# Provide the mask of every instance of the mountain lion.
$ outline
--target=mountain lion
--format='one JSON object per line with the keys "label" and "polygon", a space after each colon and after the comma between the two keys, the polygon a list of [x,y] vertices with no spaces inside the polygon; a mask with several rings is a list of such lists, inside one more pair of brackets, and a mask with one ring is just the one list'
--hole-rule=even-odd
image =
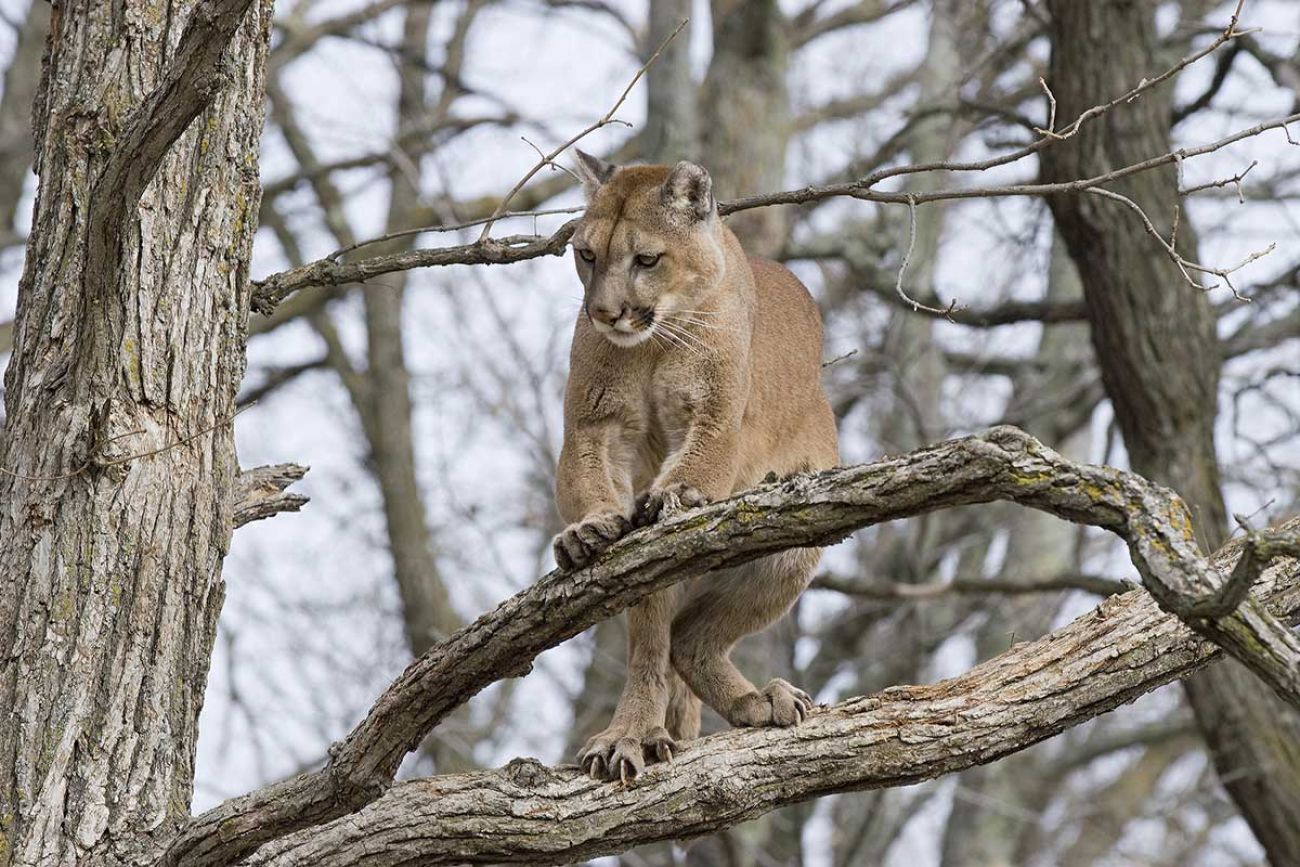
{"label": "mountain lion", "polygon": [[[818,308],[798,278],[776,262],[749,258],[717,212],[709,174],[698,165],[617,167],[578,152],[588,207],[571,241],[585,297],[574,331],[564,407],[564,440],[557,473],[557,506],[568,526],[553,542],[560,568],[580,568],[633,528],[754,486],[772,471],[781,476],[836,465],[837,437],[832,411],[820,384],[822,333]],[[656,593],[628,611],[628,677],[609,728],[589,739],[578,760],[596,779],[633,779],[649,761],[671,760],[675,740],[697,737],[701,699],[735,726],[793,725],[803,720],[813,704],[806,693],[777,678],[759,690],[730,662],[729,653],[738,639],[769,626],[787,611],[809,582],[821,552],[796,548]]]}

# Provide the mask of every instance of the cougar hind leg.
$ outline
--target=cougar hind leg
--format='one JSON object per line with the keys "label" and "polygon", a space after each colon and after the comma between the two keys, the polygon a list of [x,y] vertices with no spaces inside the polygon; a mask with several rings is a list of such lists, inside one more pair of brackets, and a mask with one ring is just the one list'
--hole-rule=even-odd
{"label": "cougar hind leg", "polygon": [[704,577],[685,601],[672,624],[670,657],[674,670],[702,700],[734,726],[793,725],[803,720],[813,705],[808,694],[777,678],[758,690],[729,659],[731,648],[743,637],[766,627],[785,614],[810,581],[821,552],[816,549],[791,549],[736,568]]}
{"label": "cougar hind leg", "polygon": [[665,727],[669,703],[671,681],[675,679],[669,661],[670,628],[677,605],[677,587],[650,596],[628,610],[628,654],[627,679],[609,727],[589,739],[578,755],[578,763],[595,779],[629,781],[643,772],[648,762],[670,761],[677,746]]}
{"label": "cougar hind leg", "polygon": [[701,701],[681,677],[675,671],[670,674],[670,690],[665,725],[671,737],[679,742],[693,740],[699,736],[701,723]]}

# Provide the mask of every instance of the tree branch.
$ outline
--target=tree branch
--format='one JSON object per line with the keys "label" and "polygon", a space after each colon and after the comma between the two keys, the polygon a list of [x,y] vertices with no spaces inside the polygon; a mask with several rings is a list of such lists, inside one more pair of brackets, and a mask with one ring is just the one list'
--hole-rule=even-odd
{"label": "tree branch", "polygon": [[341,263],[325,259],[275,274],[255,284],[251,305],[255,312],[269,315],[284,298],[301,289],[313,286],[329,286],[361,282],[384,274],[417,268],[457,264],[475,265],[512,263],[549,255],[562,255],[578,222],[572,219],[550,236],[510,236],[502,238],[489,238],[472,243],[453,247],[409,251],[397,254]]}
{"label": "tree branch", "polygon": [[[1208,144],[1190,148],[1181,148],[1093,177],[1055,183],[1023,183],[949,188],[911,194],[873,189],[875,185],[900,174],[925,171],[977,171],[1003,164],[1003,157],[976,163],[940,163],[884,169],[854,181],[751,196],[718,205],[722,216],[746,210],[777,205],[806,204],[840,196],[870,202],[913,206],[932,202],[979,198],[1040,197],[1093,191],[1104,184],[1212,152],[1272,129],[1285,129],[1289,124],[1300,122],[1300,112],[1250,127]],[[312,286],[360,282],[387,273],[415,268],[459,264],[503,264],[563,253],[578,221],[572,219],[550,236],[515,236],[499,239],[488,238],[460,246],[418,250],[390,256],[378,256],[341,264],[328,258],[269,276],[255,283],[252,302],[254,311],[268,315],[280,301],[294,292]],[[1021,149],[1018,159],[1042,149]],[[1237,270],[1204,268],[1208,272]]]}
{"label": "tree branch", "polygon": [[[629,788],[593,781],[573,767],[550,769],[531,759],[516,759],[501,769],[403,782],[357,814],[267,845],[243,863],[244,867],[315,867],[386,865],[401,862],[425,865],[512,862],[559,864],[620,852],[653,841],[683,839],[711,834],[785,805],[837,792],[908,785],[997,760],[1097,716],[1220,658],[1219,650],[1158,609],[1146,592],[1131,592],[1105,600],[1101,606],[1036,642],[1021,644],[958,677],[931,685],[898,687],[816,711],[796,729],[735,729],[691,743],[668,765],[652,766]],[[1281,617],[1300,613],[1300,564],[1293,559],[1260,582],[1271,609]],[[1216,570],[1226,570],[1242,546],[1232,542],[1213,558]]]}
{"label": "tree branch", "polygon": [[1081,591],[1103,596],[1125,592],[1130,586],[1121,581],[1100,576],[1083,574],[1068,574],[1041,578],[1001,579],[953,579],[949,581],[914,584],[890,582],[873,583],[827,575],[818,576],[810,586],[814,588],[838,592],[858,598],[898,602],[928,599],[950,595],[1022,595],[1069,591]]}
{"label": "tree branch", "polygon": [[267,518],[285,512],[297,512],[310,500],[306,496],[294,493],[286,493],[285,489],[305,476],[309,468],[304,465],[290,464],[269,465],[241,471],[236,480],[234,515],[234,526],[238,528],[250,522]]}
{"label": "tree branch", "polygon": [[1197,550],[1186,509],[1173,493],[1130,473],[1070,462],[1017,429],[1002,426],[979,436],[950,441],[895,458],[786,479],[635,532],[610,548],[588,568],[572,573],[553,572],[414,661],[388,688],[353,732],[332,748],[328,767],[230,801],[196,818],[171,847],[164,864],[224,864],[247,855],[269,840],[345,815],[377,799],[390,786],[400,762],[449,713],[496,680],[525,675],[537,655],[654,593],[686,579],[793,547],[832,544],[863,527],[961,505],[1009,500],[1071,521],[1105,528],[1125,539],[1138,572],[1160,603],[1247,664],[1288,700],[1300,705],[1300,657],[1295,638],[1252,598],[1235,610],[1225,610],[1218,595],[1226,580]]}

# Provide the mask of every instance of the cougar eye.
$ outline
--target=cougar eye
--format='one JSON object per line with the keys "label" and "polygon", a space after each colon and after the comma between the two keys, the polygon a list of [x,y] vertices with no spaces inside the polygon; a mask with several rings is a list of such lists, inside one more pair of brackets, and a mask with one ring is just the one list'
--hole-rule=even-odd
{"label": "cougar eye", "polygon": [[662,254],[638,254],[635,258],[636,263],[641,267],[646,268],[654,267],[660,260]]}
{"label": "cougar eye", "polygon": [[577,250],[579,256],[584,262],[592,263],[595,261],[596,257],[595,253],[589,249],[582,248]]}

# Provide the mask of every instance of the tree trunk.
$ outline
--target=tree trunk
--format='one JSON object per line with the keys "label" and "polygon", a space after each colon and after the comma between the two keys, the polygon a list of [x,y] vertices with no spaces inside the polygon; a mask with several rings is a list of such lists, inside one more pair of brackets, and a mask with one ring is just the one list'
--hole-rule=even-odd
{"label": "tree trunk", "polygon": [[[355,396],[371,452],[371,467],[382,494],[394,575],[401,595],[406,632],[413,657],[417,656],[464,625],[452,607],[434,556],[434,544],[418,482],[412,429],[413,417],[409,374],[405,361],[402,320],[408,271],[390,275],[381,287],[363,293],[367,342],[367,361],[364,394]],[[428,145],[417,141],[404,148],[400,142],[394,145],[405,152],[389,176],[392,186],[386,232],[410,228],[410,215],[420,206],[420,165]],[[400,85],[397,128],[416,124],[426,110],[425,72],[417,63],[399,65]],[[402,42],[407,57],[420,58],[426,55],[432,9],[417,3],[407,9]],[[374,254],[398,253],[414,247],[415,235],[375,247]]]}
{"label": "tree trunk", "polygon": [[[785,156],[790,134],[787,71],[790,48],[786,20],[776,0],[712,0],[713,55],[701,92],[701,118],[707,118],[701,129],[703,158],[713,177],[715,194],[721,199],[783,188]],[[727,219],[749,254],[774,258],[788,238],[788,217],[784,206],[745,211]]]}
{"label": "tree trunk", "polygon": [[[688,25],[668,46],[646,73],[647,115],[641,139],[641,157],[651,163],[675,163],[681,159],[698,159],[699,127],[697,104],[698,91],[692,79],[690,61],[691,29]],[[649,7],[649,27],[641,56],[648,58],[692,11],[692,0],[651,0]]]}
{"label": "tree trunk", "polygon": [[[1051,208],[1082,277],[1093,340],[1105,384],[1135,472],[1177,489],[1191,507],[1202,546],[1213,549],[1223,540],[1227,526],[1213,439],[1220,365],[1214,315],[1205,292],[1188,285],[1180,271],[1121,204],[1095,196],[1071,195],[1051,199]],[[1300,864],[1300,752],[1300,716],[1233,663],[1222,663],[1188,681],[1186,689],[1222,781],[1275,864]],[[1099,0],[1087,3],[1050,0],[1052,53],[1049,82],[1057,99],[1060,122],[1067,123],[1091,106],[1108,101],[1152,73],[1157,49],[1151,6],[1129,0]],[[1078,135],[1043,151],[1043,179],[1048,182],[1091,176],[1170,149],[1171,87],[1158,88],[1082,127]],[[1111,187],[1140,205],[1167,238],[1178,201],[1176,170],[1172,166],[1131,176]],[[1178,235],[1180,251],[1194,259],[1196,238],[1184,217]]]}
{"label": "tree trunk", "polygon": [[[238,471],[230,422],[242,370],[249,287],[247,269],[260,192],[257,169],[263,78],[272,2],[206,4],[203,20],[191,15],[195,2],[135,3],[128,15],[116,4],[66,3],[55,6],[36,119],[39,192],[18,303],[14,350],[6,379],[7,432],[0,451],[0,621],[0,851],[0,865],[126,864],[148,858],[189,814],[197,722],[223,589],[219,571],[232,529],[232,489]],[[221,71],[213,55],[206,85],[170,77],[187,62],[218,51],[229,41]],[[182,40],[194,22],[222,30],[220,43]],[[122,192],[122,208],[104,212],[103,197]],[[111,187],[113,166],[126,169],[122,187]]]}

